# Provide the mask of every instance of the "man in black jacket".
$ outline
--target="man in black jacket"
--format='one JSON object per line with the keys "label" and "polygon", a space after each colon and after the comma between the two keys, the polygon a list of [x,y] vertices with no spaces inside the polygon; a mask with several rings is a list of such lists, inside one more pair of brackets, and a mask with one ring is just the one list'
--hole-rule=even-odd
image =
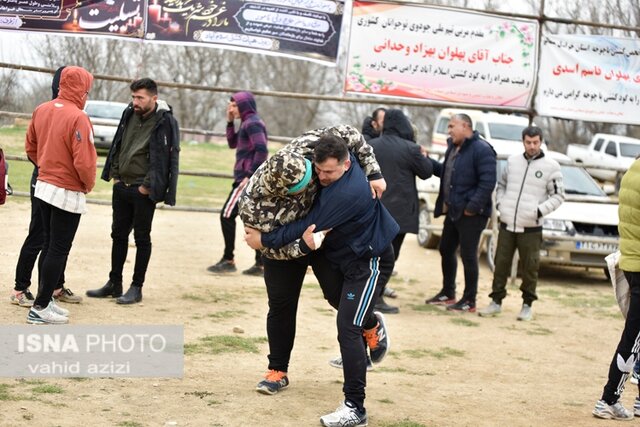
{"label": "man in black jacket", "polygon": [[[164,101],[158,99],[156,83],[147,77],[131,83],[132,102],[124,112],[106,161],[102,176],[105,181],[114,180],[112,206],[113,211],[111,269],[109,279],[102,288],[87,291],[87,296],[99,298],[114,297],[119,304],[133,304],[142,301],[142,288],[151,253],[151,243],[150,234],[156,203],[163,202],[168,205],[175,206],[179,155],[179,126],[172,113],[171,107]],[[132,283],[128,291],[123,295],[123,282],[122,273],[128,247],[128,236],[133,228],[136,247],[136,256]]]}
{"label": "man in black jacket", "polygon": [[[388,183],[387,191],[382,195],[381,200],[383,204],[389,211],[401,228],[392,243],[396,262],[406,233],[418,233],[418,225],[419,203],[416,182],[416,176],[425,179],[429,178],[433,172],[432,164],[414,141],[414,134],[411,124],[403,112],[397,109],[391,109],[385,112],[381,136],[370,141],[383,175]],[[384,313],[397,313],[398,309],[385,303],[381,295],[375,308]]]}

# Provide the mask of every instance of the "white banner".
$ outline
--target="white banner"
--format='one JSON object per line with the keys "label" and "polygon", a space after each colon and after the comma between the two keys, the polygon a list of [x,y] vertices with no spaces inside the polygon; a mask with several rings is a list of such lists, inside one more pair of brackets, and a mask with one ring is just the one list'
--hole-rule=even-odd
{"label": "white banner", "polygon": [[640,124],[640,40],[631,39],[584,35],[550,35],[543,37],[540,65],[538,90],[535,102],[537,111],[540,115],[590,121],[635,124]]}
{"label": "white banner", "polygon": [[353,1],[353,8],[345,88],[347,92],[371,95],[415,98],[477,106],[506,106],[525,109],[530,105],[535,81],[538,25],[535,21],[429,6],[361,1]]}

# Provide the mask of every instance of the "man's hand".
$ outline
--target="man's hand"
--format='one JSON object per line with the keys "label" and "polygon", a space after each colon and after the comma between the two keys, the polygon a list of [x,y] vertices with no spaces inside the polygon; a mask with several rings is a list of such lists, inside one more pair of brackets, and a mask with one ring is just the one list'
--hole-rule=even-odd
{"label": "man's hand", "polygon": [[232,106],[230,102],[227,107],[226,116],[227,114],[227,122],[233,122],[234,120],[234,116],[232,110]]}
{"label": "man's hand", "polygon": [[149,189],[148,189],[142,185],[140,185],[139,187],[138,185],[138,190],[141,194],[145,195],[149,195],[150,193]]}
{"label": "man's hand", "polygon": [[421,154],[425,157],[428,157],[428,153],[429,155],[427,148],[421,145],[419,145],[420,150]]}
{"label": "man's hand", "polygon": [[330,229],[314,233],[316,226],[315,224],[311,224],[305,231],[302,236],[303,239],[307,245],[310,249],[314,250],[318,249],[321,245],[323,240],[326,235],[330,230]]}
{"label": "man's hand", "polygon": [[475,216],[476,214],[472,212],[467,210],[466,208],[464,211],[464,215],[467,216]]}
{"label": "man's hand", "polygon": [[387,186],[386,182],[384,178],[380,178],[380,179],[370,181],[370,186],[372,194],[372,198],[381,198],[381,197]]}
{"label": "man's hand", "polygon": [[250,227],[244,226],[245,233],[244,240],[251,248],[255,250],[259,250],[263,248],[261,241],[261,232],[258,230]]}

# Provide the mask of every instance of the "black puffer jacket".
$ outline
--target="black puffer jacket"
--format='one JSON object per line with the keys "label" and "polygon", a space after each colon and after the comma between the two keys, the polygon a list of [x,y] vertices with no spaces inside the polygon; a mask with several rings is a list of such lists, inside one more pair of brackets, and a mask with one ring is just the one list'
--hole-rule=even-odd
{"label": "black puffer jacket", "polygon": [[419,204],[416,183],[416,176],[427,180],[432,174],[432,164],[421,152],[419,146],[413,142],[413,130],[409,121],[401,110],[390,109],[385,113],[382,136],[371,140],[369,144],[373,147],[375,155],[387,184],[387,188],[381,199],[383,203],[400,226],[400,233],[418,233],[418,222]]}

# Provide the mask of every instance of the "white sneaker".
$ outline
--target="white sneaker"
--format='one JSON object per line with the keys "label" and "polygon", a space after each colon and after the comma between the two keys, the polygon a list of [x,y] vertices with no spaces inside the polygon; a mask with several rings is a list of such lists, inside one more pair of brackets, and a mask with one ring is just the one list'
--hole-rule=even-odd
{"label": "white sneaker", "polygon": [[634,419],[634,413],[631,411],[626,409],[619,401],[612,405],[608,405],[604,400],[599,400],[596,404],[592,414],[596,417],[604,419],[625,420],[630,420]]}
{"label": "white sneaker", "polygon": [[[342,369],[343,369],[343,361],[341,356],[338,356],[334,358],[329,360],[329,365],[335,368]],[[374,367],[371,359],[369,355],[367,355],[367,371],[371,371],[374,370]]]}
{"label": "white sneaker", "polygon": [[68,317],[69,315],[69,310],[66,309],[61,307],[56,303],[54,298],[52,298],[50,302],[49,307],[51,307],[52,311],[62,316]]}
{"label": "white sneaker", "polygon": [[523,304],[522,308],[517,318],[517,320],[524,321],[529,321],[533,319],[532,307],[526,304]]}
{"label": "white sneaker", "polygon": [[43,309],[39,310],[35,307],[31,307],[28,314],[27,319],[27,323],[34,324],[64,324],[68,323],[68,318],[57,313],[52,309],[52,305],[51,302],[48,306]]}
{"label": "white sneaker", "polygon": [[320,418],[321,424],[326,427],[363,427],[368,425],[368,418],[366,413],[362,413],[355,408],[350,406],[347,402],[342,402],[335,412],[325,415]]}
{"label": "white sneaker", "polygon": [[491,301],[491,303],[486,307],[485,308],[478,311],[478,315],[482,317],[490,317],[495,316],[501,313],[501,305],[495,302],[496,301]]}

